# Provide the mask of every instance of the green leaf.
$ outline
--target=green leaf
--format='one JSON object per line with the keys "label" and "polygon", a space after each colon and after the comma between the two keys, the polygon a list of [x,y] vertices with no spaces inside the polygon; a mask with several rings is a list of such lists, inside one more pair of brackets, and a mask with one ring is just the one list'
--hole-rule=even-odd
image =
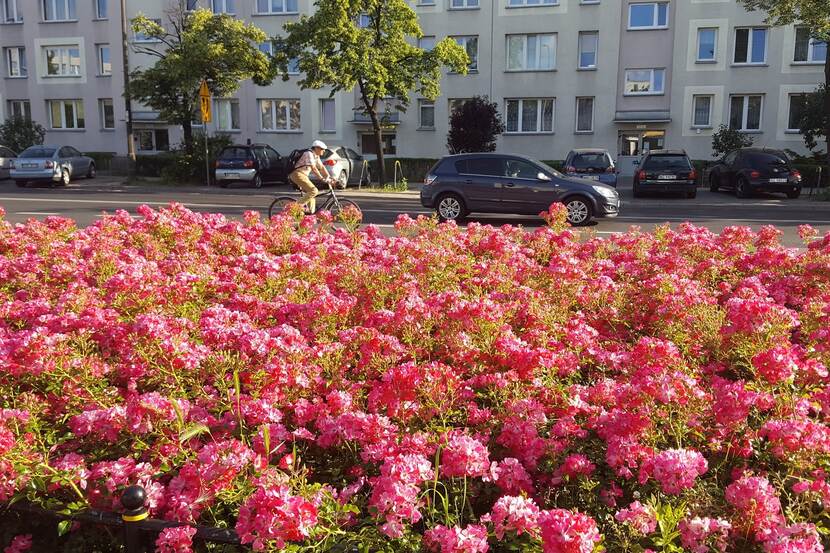
{"label": "green leaf", "polygon": [[179,438],[180,443],[185,442],[195,437],[206,433],[210,433],[210,429],[205,425],[201,423],[193,423],[184,429],[180,435]]}
{"label": "green leaf", "polygon": [[61,520],[58,524],[58,536],[62,536],[68,533],[71,528],[72,524],[72,520]]}

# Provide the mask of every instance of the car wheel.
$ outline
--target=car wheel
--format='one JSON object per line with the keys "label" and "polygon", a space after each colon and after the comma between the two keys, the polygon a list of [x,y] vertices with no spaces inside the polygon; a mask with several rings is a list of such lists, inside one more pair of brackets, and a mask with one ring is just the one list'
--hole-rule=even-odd
{"label": "car wheel", "polygon": [[565,206],[567,210],[567,221],[574,226],[582,226],[588,224],[592,218],[592,208],[590,202],[584,198],[580,197],[565,199]]}
{"label": "car wheel", "polygon": [[94,163],[91,163],[89,167],[87,175],[86,175],[88,179],[93,179],[96,177],[97,173],[96,168]]}
{"label": "car wheel", "polygon": [[640,187],[636,184],[634,184],[633,187],[633,196],[636,198],[640,198],[644,195],[643,194]]}
{"label": "car wheel", "polygon": [[717,192],[719,189],[718,176],[715,174],[710,174],[709,181],[709,188],[711,192]]}
{"label": "car wheel", "polygon": [[694,188],[688,191],[687,190],[686,196],[689,200],[690,199],[696,198],[697,194],[697,190],[698,189]]}
{"label": "car wheel", "polygon": [[736,184],[735,192],[737,198],[748,198],[750,194],[749,185],[744,177],[739,177],[739,178]]}
{"label": "car wheel", "polygon": [[444,194],[438,198],[436,210],[441,221],[460,221],[466,214],[466,207],[462,198],[455,194]]}
{"label": "car wheel", "polygon": [[60,180],[61,185],[66,186],[71,182],[71,179],[70,174],[68,169],[64,168],[62,171],[61,176],[61,182]]}
{"label": "car wheel", "polygon": [[22,187],[20,188],[26,187],[27,183],[27,181],[23,180],[16,180],[15,182],[17,186],[18,187]]}
{"label": "car wheel", "polygon": [[342,170],[337,180],[337,187],[340,189],[345,189],[347,188],[348,180],[348,176],[345,170]]}
{"label": "car wheel", "polygon": [[787,192],[786,194],[788,199],[795,199],[799,197],[801,192],[801,189],[795,189],[797,190]]}
{"label": "car wheel", "polygon": [[262,187],[263,183],[261,176],[258,174],[256,174],[252,182],[254,188],[259,189]]}

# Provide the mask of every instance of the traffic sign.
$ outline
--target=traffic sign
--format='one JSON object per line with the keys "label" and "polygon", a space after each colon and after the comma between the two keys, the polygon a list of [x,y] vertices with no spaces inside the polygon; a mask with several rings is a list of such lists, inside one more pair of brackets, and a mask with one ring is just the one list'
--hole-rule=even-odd
{"label": "traffic sign", "polygon": [[202,120],[204,123],[208,123],[212,121],[211,96],[206,82],[203,81],[199,91]]}

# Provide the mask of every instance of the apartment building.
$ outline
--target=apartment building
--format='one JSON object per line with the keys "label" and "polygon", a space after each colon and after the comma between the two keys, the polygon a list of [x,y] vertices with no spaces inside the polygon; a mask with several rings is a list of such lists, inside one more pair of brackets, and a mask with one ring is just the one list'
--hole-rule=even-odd
{"label": "apartment building", "polygon": [[[465,47],[471,59],[468,75],[446,73],[440,98],[432,101],[413,95],[407,112],[390,111],[383,141],[388,154],[403,157],[437,157],[444,154],[449,113],[454,106],[475,95],[487,95],[499,104],[507,129],[499,141],[499,150],[525,153],[541,159],[562,159],[572,147],[604,147],[616,154],[625,172],[642,152],[660,147],[685,148],[694,158],[709,158],[712,132],[723,122],[753,135],[756,144],[803,151],[803,141],[794,126],[799,94],[813,90],[822,80],[828,45],[812,40],[805,28],[765,26],[762,13],[748,13],[732,0],[412,0],[425,34],[419,41],[425,49],[448,35]],[[87,151],[126,152],[125,114],[119,0],[0,0],[0,46],[4,58],[0,83],[0,118],[17,113],[30,116],[48,128],[47,141],[67,143]],[[354,94],[300,89],[297,75],[262,88],[246,81],[234,97],[214,99],[214,118],[207,131],[228,133],[240,142],[267,142],[283,153],[319,138],[372,155],[375,146],[370,126]],[[270,36],[280,36],[284,24],[313,9],[313,0],[186,0],[190,8],[203,7],[254,22]],[[162,121],[153,110],[137,104],[133,106],[137,152],[149,154],[167,150],[181,139],[181,130]],[[165,12],[175,0],[127,0],[127,18],[141,13],[165,23]],[[146,57],[130,52],[131,69],[151,62]],[[129,35],[131,44],[146,42],[148,37]]]}

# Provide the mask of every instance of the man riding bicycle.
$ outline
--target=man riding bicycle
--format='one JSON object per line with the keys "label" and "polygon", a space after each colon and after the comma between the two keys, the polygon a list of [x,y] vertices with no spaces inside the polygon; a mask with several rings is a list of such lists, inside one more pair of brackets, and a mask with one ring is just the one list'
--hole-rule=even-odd
{"label": "man riding bicycle", "polygon": [[333,178],[329,177],[320,157],[327,148],[326,144],[319,140],[315,140],[312,144],[310,149],[305,151],[292,169],[289,178],[303,192],[303,196],[298,203],[302,206],[307,206],[306,211],[313,214],[316,210],[316,203],[315,199],[319,192],[317,188],[312,182],[309,177],[312,171],[316,177],[330,186],[336,182]]}

